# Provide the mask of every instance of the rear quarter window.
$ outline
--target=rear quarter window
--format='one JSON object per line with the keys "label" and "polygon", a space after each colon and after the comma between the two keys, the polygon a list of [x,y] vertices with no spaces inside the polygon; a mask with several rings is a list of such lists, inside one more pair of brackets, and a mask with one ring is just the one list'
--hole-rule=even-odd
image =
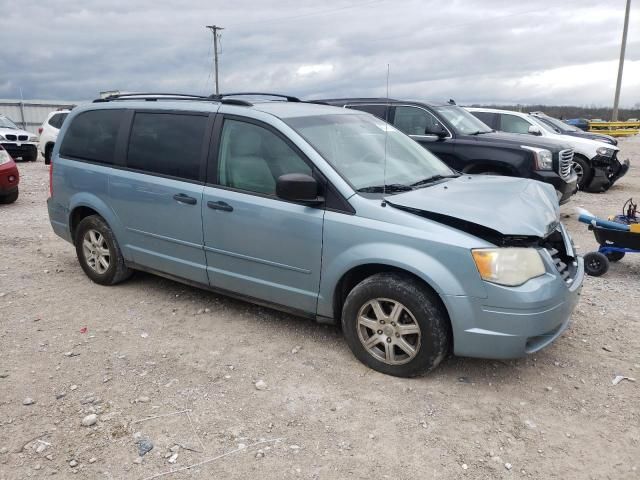
{"label": "rear quarter window", "polygon": [[108,164],[113,164],[115,146],[122,118],[124,114],[123,110],[109,110],[88,111],[78,114],[72,121],[62,141],[60,149],[60,155],[68,157]]}
{"label": "rear quarter window", "polygon": [[55,114],[50,118],[48,122],[51,126],[55,128],[60,129],[63,123],[65,118],[67,117],[68,113],[57,113],[59,114]]}
{"label": "rear quarter window", "polygon": [[202,148],[208,120],[207,116],[201,115],[162,113],[136,113],[132,126],[128,148],[127,167],[136,170],[190,180],[199,180],[200,174]]}

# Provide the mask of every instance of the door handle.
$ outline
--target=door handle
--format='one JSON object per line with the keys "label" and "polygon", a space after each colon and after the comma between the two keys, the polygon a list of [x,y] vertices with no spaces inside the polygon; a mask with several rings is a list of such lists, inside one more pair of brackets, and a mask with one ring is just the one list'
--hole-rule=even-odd
{"label": "door handle", "polygon": [[225,202],[223,201],[218,201],[216,202],[212,201],[208,201],[207,204],[208,207],[215,210],[220,210],[229,212],[233,211],[233,207]]}
{"label": "door handle", "polygon": [[196,198],[194,198],[182,193],[178,194],[173,195],[174,200],[178,201],[178,202],[191,205],[195,205],[197,202]]}

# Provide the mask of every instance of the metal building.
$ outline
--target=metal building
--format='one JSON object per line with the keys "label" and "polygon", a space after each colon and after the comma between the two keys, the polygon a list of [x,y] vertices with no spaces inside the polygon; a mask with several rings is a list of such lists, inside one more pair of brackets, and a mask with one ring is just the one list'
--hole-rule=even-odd
{"label": "metal building", "polygon": [[10,119],[20,127],[33,133],[38,133],[38,129],[45,120],[50,112],[60,109],[69,108],[82,102],[68,101],[32,100],[8,99],[0,99],[0,114],[4,115]]}

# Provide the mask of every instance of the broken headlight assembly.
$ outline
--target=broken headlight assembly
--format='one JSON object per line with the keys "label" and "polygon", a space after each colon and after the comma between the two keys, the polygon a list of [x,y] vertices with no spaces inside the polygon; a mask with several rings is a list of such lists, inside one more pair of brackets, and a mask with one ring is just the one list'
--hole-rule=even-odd
{"label": "broken headlight assembly", "polygon": [[604,157],[612,157],[615,151],[614,149],[605,147],[598,147],[596,151],[597,154]]}
{"label": "broken headlight assembly", "polygon": [[499,248],[473,249],[472,254],[475,264],[482,279],[489,282],[507,286],[516,286],[521,285],[533,278],[543,275],[546,271],[543,261],[537,249],[533,248],[509,247],[505,248]]}

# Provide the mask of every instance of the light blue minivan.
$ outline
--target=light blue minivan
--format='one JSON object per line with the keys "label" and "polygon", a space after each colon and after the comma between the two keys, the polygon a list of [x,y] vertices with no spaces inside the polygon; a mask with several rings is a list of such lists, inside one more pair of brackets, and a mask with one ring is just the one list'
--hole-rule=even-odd
{"label": "light blue minivan", "polygon": [[52,227],[59,236],[74,244],[81,267],[94,282],[109,286],[127,279],[134,270],[142,270],[321,321],[341,324],[347,341],[356,358],[377,371],[398,376],[414,376],[434,369],[447,354],[488,358],[512,358],[538,351],[556,339],[567,327],[578,298],[584,274],[583,264],[559,218],[559,208],[553,187],[533,180],[482,175],[460,175],[398,130],[367,113],[300,101],[296,98],[251,94],[208,97],[166,94],[131,94],[108,97],[74,109],[65,121],[52,155],[51,190],[48,206]]}

